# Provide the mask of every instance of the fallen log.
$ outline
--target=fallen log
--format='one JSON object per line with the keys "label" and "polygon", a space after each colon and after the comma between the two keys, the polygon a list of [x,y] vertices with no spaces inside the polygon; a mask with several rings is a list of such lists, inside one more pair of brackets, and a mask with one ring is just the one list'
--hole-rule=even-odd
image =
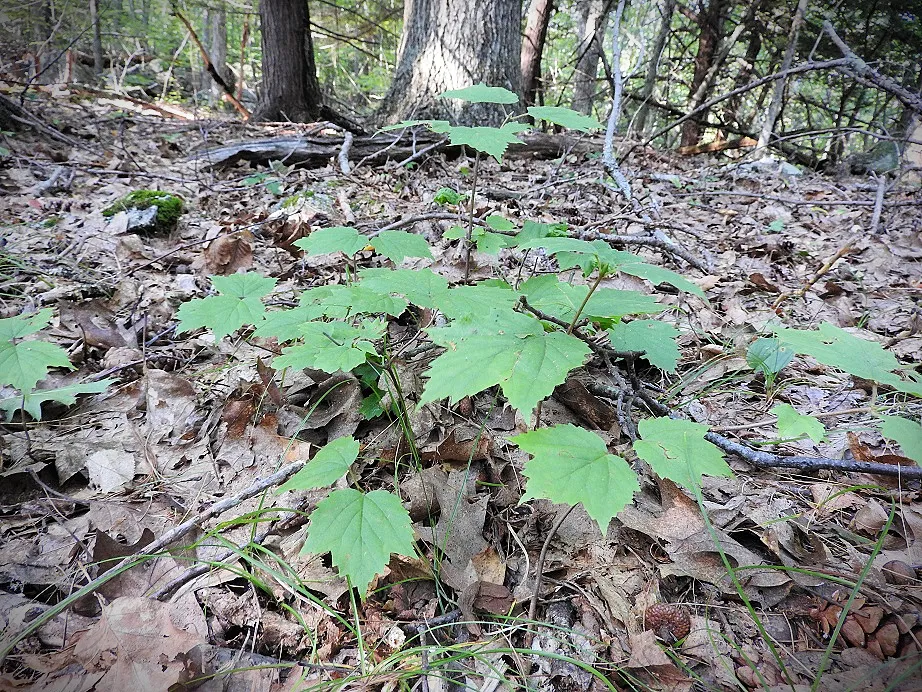
{"label": "fallen log", "polygon": [[[345,141],[343,136],[317,136],[304,135],[239,141],[194,152],[187,159],[197,161],[208,167],[219,168],[229,167],[243,161],[258,165],[266,165],[271,161],[281,161],[289,165],[298,165],[311,168],[325,166],[340,155]],[[426,131],[404,132],[380,132],[373,135],[355,136],[350,146],[349,157],[352,161],[363,161],[372,165],[381,165],[389,161],[400,162],[415,156],[425,149],[430,153],[444,153],[449,156],[458,156],[463,148],[450,145],[444,136]],[[592,140],[542,133],[532,133],[522,137],[522,145],[511,145],[505,156],[514,158],[552,159],[567,153],[583,154],[598,150]]]}

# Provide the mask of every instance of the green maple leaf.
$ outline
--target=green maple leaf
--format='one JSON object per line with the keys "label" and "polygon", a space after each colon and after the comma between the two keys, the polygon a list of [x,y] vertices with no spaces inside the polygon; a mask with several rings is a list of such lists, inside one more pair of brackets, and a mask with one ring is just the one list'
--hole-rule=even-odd
{"label": "green maple leaf", "polygon": [[402,299],[383,294],[361,285],[354,285],[346,286],[338,285],[317,287],[304,292],[301,298],[302,305],[317,305],[321,307],[324,315],[329,317],[342,318],[358,314],[369,313],[385,313],[395,317],[400,315],[407,309],[407,302]]}
{"label": "green maple leaf", "polygon": [[398,264],[407,257],[432,258],[432,254],[429,245],[424,238],[416,234],[397,230],[399,231],[382,231],[370,241],[377,252]]}
{"label": "green maple leaf", "polygon": [[640,351],[644,353],[644,357],[653,365],[668,372],[675,372],[677,363],[680,353],[675,341],[680,332],[670,324],[654,320],[635,320],[629,323],[619,323],[614,325],[608,330],[611,346],[617,351]]}
{"label": "green maple leaf", "polygon": [[253,335],[260,337],[274,337],[280,342],[290,341],[299,338],[301,334],[300,328],[304,324],[324,315],[324,310],[322,306],[314,304],[285,310],[279,310],[266,314],[262,322],[257,325]]}
{"label": "green maple leaf", "polygon": [[801,414],[789,404],[778,404],[770,410],[777,418],[778,433],[780,438],[794,440],[805,435],[817,443],[822,442],[826,437],[826,430],[822,423],[816,418],[812,416]]}
{"label": "green maple leaf", "polygon": [[427,374],[429,378],[423,393],[421,403],[447,398],[453,403],[465,396],[472,395],[498,384],[511,405],[529,416],[537,403],[550,395],[555,387],[563,382],[568,372],[582,364],[591,351],[580,339],[558,332],[546,333],[540,322],[528,316],[509,310],[493,309],[485,316],[468,315],[443,328],[431,328],[427,330],[433,341],[449,349],[433,361]]}
{"label": "green maple leaf", "polygon": [[530,128],[519,123],[511,122],[505,124],[501,127],[485,127],[447,126],[440,130],[433,129],[434,131],[447,133],[450,139],[450,143],[455,146],[468,146],[480,152],[493,156],[499,162],[510,144],[522,144],[516,135]]}
{"label": "green maple leaf", "polygon": [[65,350],[58,346],[44,341],[31,340],[14,343],[8,341],[0,342],[0,386],[9,385],[25,393],[30,392],[39,380],[44,379],[50,367],[61,367],[73,369]]}
{"label": "green maple leaf", "polygon": [[551,255],[556,255],[559,265],[562,270],[577,266],[581,267],[586,276],[595,269],[606,275],[620,272],[646,279],[654,284],[667,283],[682,291],[691,293],[705,299],[704,292],[696,285],[673,271],[643,262],[637,255],[625,251],[615,250],[604,240],[588,241],[573,238],[553,237],[551,238],[537,238],[518,244],[523,249],[542,247]]}
{"label": "green maple leaf", "polygon": [[290,367],[296,369],[318,369],[328,373],[351,370],[365,361],[368,355],[376,353],[373,341],[381,337],[384,331],[384,324],[377,321],[368,321],[357,327],[341,322],[309,322],[301,326],[302,343],[285,349],[282,354],[274,359],[272,365],[277,370]]}
{"label": "green maple leaf", "polygon": [[880,418],[883,422],[881,432],[884,437],[897,442],[900,446],[905,456],[915,461],[922,467],[922,426],[917,422],[898,416],[889,416],[881,415]]}
{"label": "green maple leaf", "polygon": [[357,457],[359,452],[359,443],[350,436],[344,436],[336,439],[323,446],[309,462],[283,485],[277,489],[277,493],[298,489],[302,490],[320,488],[331,485],[344,475]]}
{"label": "green maple leaf", "polygon": [[474,103],[485,103],[508,104],[518,103],[519,99],[517,95],[510,91],[502,87],[494,87],[488,86],[481,82],[464,88],[452,90],[447,90],[439,94],[439,98],[454,99],[459,99]]}
{"label": "green maple leaf", "polygon": [[602,125],[594,118],[577,112],[569,108],[552,106],[527,107],[528,114],[537,121],[544,120],[567,128],[584,132],[601,129]]}
{"label": "green maple leaf", "polygon": [[329,553],[340,574],[349,578],[351,583],[364,598],[369,584],[375,575],[381,573],[389,562],[391,553],[407,556],[414,555],[413,531],[410,518],[397,496],[382,489],[365,494],[353,489],[338,489],[321,501],[312,514],[303,553]]}
{"label": "green maple leaf", "polygon": [[643,439],[635,441],[633,445],[635,452],[648,463],[659,476],[670,479],[690,490],[700,486],[701,476],[705,474],[715,476],[732,476],[732,471],[726,463],[720,449],[706,440],[707,427],[690,421],[665,418],[652,418],[639,421],[638,430]]}
{"label": "green maple leaf", "polygon": [[382,294],[398,294],[404,296],[415,305],[428,308],[435,308],[437,303],[448,291],[448,283],[446,279],[427,268],[418,270],[404,269],[398,270],[380,268],[361,270],[359,285]]}
{"label": "green maple leaf", "polygon": [[511,221],[500,215],[492,214],[485,219],[487,225],[491,228],[497,231],[510,231],[515,229],[515,224]]}
{"label": "green maple leaf", "polygon": [[759,338],[754,341],[747,350],[746,358],[747,364],[755,370],[759,371],[768,377],[775,375],[791,362],[795,354],[793,350],[777,339],[771,338]]}
{"label": "green maple leaf", "polygon": [[352,256],[367,246],[371,242],[369,237],[362,234],[352,227],[330,227],[313,231],[306,237],[298,240],[293,244],[309,254],[317,255],[341,252],[348,256]]}
{"label": "green maple leaf", "polygon": [[53,310],[50,308],[44,308],[36,313],[29,315],[20,315],[8,318],[0,319],[0,343],[10,341],[30,335],[39,331],[48,325],[53,315]]}
{"label": "green maple leaf", "polygon": [[276,283],[275,279],[265,277],[256,273],[209,277],[220,294],[202,299],[193,299],[181,305],[176,313],[179,323],[178,332],[185,332],[204,327],[212,329],[217,341],[246,324],[256,324],[262,321],[265,311],[265,307],[260,299],[271,292]]}
{"label": "green maple leaf", "polygon": [[453,318],[458,318],[468,315],[484,315],[489,313],[491,309],[512,309],[518,299],[516,293],[509,288],[480,284],[472,286],[457,286],[436,297],[435,306],[447,316]]}
{"label": "green maple leaf", "polygon": [[[519,287],[519,292],[526,297],[530,306],[566,322],[570,322],[589,291],[589,287],[584,285],[573,285],[559,280],[557,276],[548,274],[529,279]],[[596,318],[606,320],[618,319],[626,315],[659,313],[665,308],[653,297],[634,291],[603,288],[595,291],[583,309],[581,316],[587,318]]]}
{"label": "green maple leaf", "polygon": [[893,354],[883,349],[878,343],[859,338],[829,323],[823,322],[816,331],[791,329],[775,326],[771,327],[779,339],[799,353],[809,355],[822,363],[842,370],[860,378],[876,381],[893,387],[899,391],[922,396],[922,381],[916,373],[906,372],[911,379],[907,381],[902,379],[892,371],[905,370]]}
{"label": "green maple leaf", "polygon": [[596,521],[604,535],[612,518],[625,507],[640,488],[635,473],[623,458],[609,453],[603,440],[596,434],[566,423],[517,435],[510,440],[534,457],[524,467],[523,473],[528,479],[523,501],[533,498],[544,498],[557,503],[582,504],[591,518]]}
{"label": "green maple leaf", "polygon": [[0,399],[0,409],[8,421],[17,410],[23,409],[35,420],[41,420],[41,404],[51,401],[66,405],[73,405],[79,395],[103,392],[111,384],[116,383],[115,379],[104,379],[96,382],[80,383],[53,389],[31,391],[21,396]]}

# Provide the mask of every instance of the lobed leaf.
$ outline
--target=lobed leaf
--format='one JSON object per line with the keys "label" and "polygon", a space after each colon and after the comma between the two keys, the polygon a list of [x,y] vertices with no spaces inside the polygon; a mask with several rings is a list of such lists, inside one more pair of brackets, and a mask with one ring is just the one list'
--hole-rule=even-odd
{"label": "lobed leaf", "polygon": [[902,417],[881,415],[880,418],[883,422],[881,433],[885,438],[895,441],[901,446],[904,455],[922,466],[922,427],[919,423]]}
{"label": "lobed leaf", "polygon": [[771,413],[777,417],[778,434],[781,439],[797,439],[805,435],[818,444],[826,438],[826,429],[818,419],[812,416],[801,414],[789,404],[778,404],[771,409]]}
{"label": "lobed leaf", "polygon": [[534,106],[527,108],[528,114],[537,121],[543,120],[574,130],[585,132],[601,129],[602,125],[594,118],[577,112],[569,108],[553,106]]}
{"label": "lobed leaf", "polygon": [[44,341],[32,340],[15,342],[0,342],[0,386],[9,385],[24,393],[30,393],[38,381],[44,379],[50,367],[59,367],[73,369],[65,350],[58,346]]}
{"label": "lobed leaf", "polygon": [[720,449],[705,439],[706,426],[689,421],[661,417],[641,420],[638,426],[638,431],[643,439],[634,441],[633,445],[635,452],[650,465],[655,473],[664,478],[668,478],[691,491],[700,486],[702,475],[731,476],[732,471],[725,461]]}
{"label": "lobed leaf", "polygon": [[488,86],[481,82],[464,88],[452,90],[447,90],[439,94],[439,98],[454,99],[459,99],[474,103],[485,103],[508,104],[518,103],[519,99],[516,94],[502,87],[494,87]]}
{"label": "lobed leaf", "polygon": [[35,420],[41,420],[41,404],[51,401],[69,406],[75,404],[78,395],[101,393],[111,384],[116,383],[116,379],[104,379],[94,382],[78,383],[59,388],[43,390],[33,390],[21,396],[0,399],[0,411],[4,412],[4,417],[9,421],[17,410],[23,409]]}
{"label": "lobed leaf", "polygon": [[341,252],[348,256],[352,256],[366,247],[370,242],[370,238],[358,232],[354,227],[330,227],[313,231],[306,237],[298,240],[293,244],[309,254],[317,255]]}
{"label": "lobed leaf", "polygon": [[609,453],[603,440],[592,432],[566,423],[517,435],[510,440],[534,457],[524,467],[523,473],[528,479],[523,501],[534,498],[543,498],[559,503],[582,504],[591,518],[596,521],[604,536],[612,518],[625,507],[640,488],[635,473],[623,458]]}
{"label": "lobed leaf", "polygon": [[433,258],[429,245],[424,238],[416,234],[398,230],[396,231],[382,231],[370,241],[376,251],[397,264],[401,263],[406,257]]}
{"label": "lobed leaf", "polygon": [[387,566],[392,553],[411,557],[414,553],[413,531],[410,517],[396,496],[384,490],[378,490],[365,494],[353,489],[338,489],[319,502],[312,514],[303,553],[331,553],[332,562],[342,576],[346,576],[364,598],[370,581]]}
{"label": "lobed leaf", "polygon": [[335,439],[323,446],[307,464],[275,492],[280,493],[290,490],[305,490],[325,487],[334,483],[346,473],[353,462],[357,459],[359,451],[359,443],[349,435]]}
{"label": "lobed leaf", "polygon": [[301,325],[302,343],[285,349],[282,354],[274,359],[272,365],[277,371],[284,368],[307,369],[318,369],[328,373],[351,370],[365,361],[368,355],[376,352],[372,342],[382,336],[385,328],[383,323],[378,321],[369,321],[357,327],[341,322],[311,322]]}
{"label": "lobed leaf", "polygon": [[675,327],[664,322],[653,320],[634,320],[628,323],[619,323],[612,326],[608,331],[611,345],[615,350],[624,351],[639,351],[644,353],[646,359],[653,365],[667,372],[675,372],[680,353],[675,340],[680,333]]}

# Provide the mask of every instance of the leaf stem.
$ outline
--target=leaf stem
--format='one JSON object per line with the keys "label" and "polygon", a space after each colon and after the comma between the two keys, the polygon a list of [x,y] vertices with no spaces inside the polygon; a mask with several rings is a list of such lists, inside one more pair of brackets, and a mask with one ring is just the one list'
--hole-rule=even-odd
{"label": "leaf stem", "polygon": [[468,225],[466,238],[464,282],[468,282],[470,271],[470,264],[472,244],[472,237],[474,222],[475,203],[479,165],[479,152],[476,152],[473,173]]}
{"label": "leaf stem", "polygon": [[601,282],[605,275],[600,268],[597,278],[593,284],[576,312],[572,321],[567,330],[566,334],[570,336],[579,320],[581,314],[589,300]]}

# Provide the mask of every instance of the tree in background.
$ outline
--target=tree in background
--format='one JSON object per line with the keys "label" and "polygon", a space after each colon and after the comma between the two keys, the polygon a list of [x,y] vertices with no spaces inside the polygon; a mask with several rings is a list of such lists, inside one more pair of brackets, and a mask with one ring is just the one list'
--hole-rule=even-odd
{"label": "tree in background", "polygon": [[[698,48],[694,63],[694,70],[689,91],[690,95],[694,96],[706,79],[718,50],[719,45],[724,32],[724,26],[729,0],[700,0],[696,18],[699,32],[698,37]],[[685,122],[682,128],[681,146],[691,146],[698,143],[701,132],[698,118],[692,118]]]}
{"label": "tree in background", "polygon": [[553,0],[531,0],[526,21],[526,26],[522,40],[521,61],[523,100],[526,106],[535,105],[538,94],[541,89],[541,62],[551,16],[554,9]]}
{"label": "tree in background", "polygon": [[296,122],[309,122],[319,118],[322,108],[322,97],[316,71],[307,0],[262,0],[260,4],[260,16],[262,36],[262,80],[258,106],[253,117],[258,120],[290,120]]}
{"label": "tree in background", "polygon": [[519,93],[521,85],[520,52],[521,0],[406,0],[404,7],[404,24],[393,81],[377,114],[379,121],[392,122],[412,118],[440,118],[463,124],[497,125],[504,119],[504,110],[496,104],[476,104],[436,98],[444,90],[461,88],[480,82]]}
{"label": "tree in background", "polygon": [[571,106],[574,110],[589,115],[591,113],[596,90],[598,66],[604,53],[603,46],[609,11],[611,7],[611,0],[587,0],[580,5],[577,23],[578,44],[577,49],[577,60],[573,80],[573,94]]}

